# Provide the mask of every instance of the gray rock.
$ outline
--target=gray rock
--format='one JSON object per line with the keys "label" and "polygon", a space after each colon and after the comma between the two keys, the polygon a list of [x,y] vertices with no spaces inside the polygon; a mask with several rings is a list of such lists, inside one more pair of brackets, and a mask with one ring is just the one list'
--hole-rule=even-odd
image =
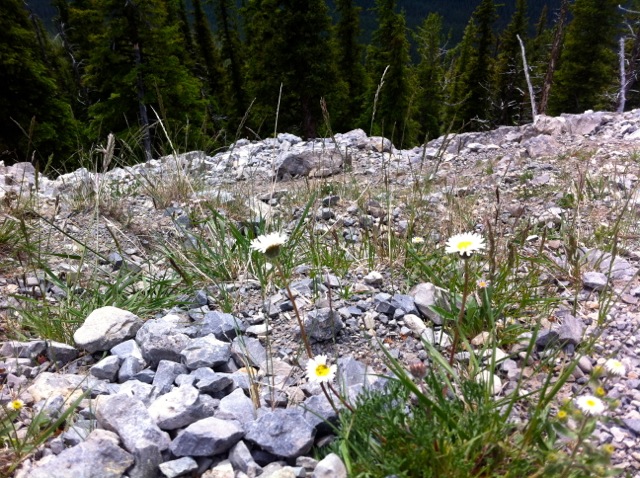
{"label": "gray rock", "polygon": [[169,392],[172,388],[176,377],[181,374],[187,374],[188,370],[186,366],[182,364],[168,360],[161,360],[158,364],[152,383],[158,390],[159,394],[163,394]]}
{"label": "gray rock", "polygon": [[627,426],[626,427],[637,435],[640,435],[640,419],[622,419],[623,423]]}
{"label": "gray rock", "polygon": [[296,409],[277,409],[264,414],[254,421],[246,425],[246,440],[275,455],[287,458],[294,458],[306,453],[311,449],[316,430],[303,418],[303,413]]}
{"label": "gray rock", "polygon": [[193,370],[203,367],[209,367],[213,368],[227,363],[231,356],[231,344],[220,341],[212,334],[206,336],[191,340],[187,346],[181,352],[182,361],[189,369]]}
{"label": "gray rock", "polygon": [[150,366],[155,367],[162,360],[168,360],[176,362],[180,362],[180,354],[184,348],[188,345],[191,340],[187,335],[176,330],[175,324],[166,321],[152,320],[148,320],[140,329],[136,335],[136,341],[140,348],[143,358]]}
{"label": "gray rock", "polygon": [[256,476],[262,474],[262,468],[256,463],[247,446],[243,441],[239,441],[236,445],[233,446],[229,452],[229,459],[235,470],[239,470],[250,476]]}
{"label": "gray rock", "polygon": [[630,264],[627,260],[619,256],[613,257],[610,253],[601,251],[597,249],[591,249],[585,253],[584,259],[592,268],[596,268],[600,272],[615,280],[629,279],[635,275],[638,271],[638,269]]}
{"label": "gray rock", "polygon": [[47,343],[42,340],[38,340],[34,341],[28,341],[24,342],[16,341],[11,341],[3,342],[0,348],[0,357],[23,358],[30,358],[32,359],[45,352],[47,348]]}
{"label": "gray rock", "polygon": [[330,150],[318,151],[309,150],[290,154],[284,157],[276,169],[276,176],[278,180],[286,179],[299,176],[324,176],[334,174],[340,171],[343,163],[343,158],[341,153],[336,150]]}
{"label": "gray rock", "polygon": [[412,314],[406,314],[402,319],[407,327],[419,338],[423,332],[428,328],[422,319],[416,315]]}
{"label": "gray rock", "polygon": [[198,469],[198,463],[192,457],[183,457],[178,459],[164,462],[158,466],[162,474],[167,478],[174,478],[188,474]]}
{"label": "gray rock", "polygon": [[231,354],[235,362],[239,366],[258,366],[267,359],[267,354],[266,350],[261,343],[259,339],[247,337],[238,337],[232,341]]}
{"label": "gray rock", "polygon": [[110,353],[117,356],[123,360],[131,356],[140,359],[140,361],[144,361],[141,350],[138,345],[134,339],[130,339],[119,344],[111,348]]}
{"label": "gray rock", "polygon": [[526,148],[529,157],[534,158],[548,157],[557,155],[560,152],[561,144],[552,136],[544,134],[530,138],[522,142],[522,146]]}
{"label": "gray rock", "polygon": [[221,392],[234,384],[231,374],[215,372],[209,368],[203,367],[204,368],[199,368],[192,372],[191,376],[195,378],[194,385],[196,387],[203,392],[210,393],[214,393]]}
{"label": "gray rock", "polygon": [[596,291],[600,291],[604,290],[608,283],[607,278],[605,274],[598,272],[591,271],[583,273],[582,278],[583,285],[588,288],[592,289]]}
{"label": "gray rock", "polygon": [[154,401],[156,400],[159,395],[157,388],[152,385],[136,380],[132,380],[125,382],[121,385],[118,393],[127,395],[134,397],[143,402],[146,408]]}
{"label": "gray rock", "polygon": [[336,379],[340,387],[348,388],[355,385],[365,384],[367,381],[367,369],[366,365],[350,356],[345,357],[340,357],[337,362],[338,367],[338,371]]}
{"label": "gray rock", "polygon": [[118,371],[118,382],[121,383],[128,381],[142,371],[145,363],[144,360],[133,356],[127,356],[122,362]]}
{"label": "gray rock", "polygon": [[310,311],[305,318],[304,325],[307,333],[310,338],[318,341],[322,341],[334,339],[337,335],[344,327],[343,323],[338,312],[327,307]]}
{"label": "gray rock", "polygon": [[558,331],[558,338],[564,346],[568,345],[577,346],[582,340],[585,328],[585,326],[582,320],[569,314],[565,314],[562,318],[562,323]]}
{"label": "gray rock", "polygon": [[127,311],[115,307],[107,306],[95,310],[86,318],[83,324],[74,334],[74,339],[76,344],[90,353],[107,350],[122,342],[135,336],[143,324],[142,320],[135,315]]}
{"label": "gray rock", "polygon": [[253,403],[251,399],[247,397],[242,389],[238,388],[220,400],[218,408],[215,414],[217,418],[228,420],[235,419],[244,425],[249,422],[254,420],[256,415],[256,411]]}
{"label": "gray rock", "polygon": [[448,304],[445,293],[447,292],[428,282],[418,284],[411,289],[409,294],[414,300],[415,305],[421,314],[428,318],[436,325],[442,325],[443,321],[442,317],[431,308],[435,306],[448,309]]}
{"label": "gray rock", "polygon": [[48,360],[56,364],[58,368],[74,360],[78,357],[78,350],[70,345],[63,343],[52,341],[48,343],[46,352]]}
{"label": "gray rock", "polygon": [[395,294],[391,299],[390,304],[396,309],[400,309],[406,314],[417,314],[419,313],[417,308],[413,297],[409,295],[399,294]]}
{"label": "gray rock", "polygon": [[107,380],[113,382],[117,376],[120,366],[120,359],[116,356],[111,355],[104,358],[90,368],[90,373],[97,378]]}
{"label": "gray rock", "polygon": [[161,396],[152,403],[148,409],[150,415],[156,422],[159,428],[163,430],[173,430],[187,426],[205,417],[206,410],[204,404],[200,399],[200,392],[195,387],[188,385],[183,385]]}
{"label": "gray rock", "polygon": [[364,276],[363,279],[365,284],[370,285],[376,287],[381,286],[383,283],[383,277],[381,273],[377,271],[371,271],[371,272]]}
{"label": "gray rock", "polygon": [[198,336],[203,337],[212,334],[219,340],[230,342],[237,336],[239,332],[243,333],[246,329],[247,325],[245,321],[230,314],[215,311],[206,313],[202,319],[195,324],[198,328]]}
{"label": "gray rock", "polygon": [[125,394],[117,394],[98,401],[96,417],[100,426],[118,434],[124,445],[125,449],[134,455],[135,465],[128,473],[131,478],[156,478],[159,464],[163,462],[161,452],[167,449],[170,443],[169,436],[159,428],[148,412],[146,407],[142,401],[138,399]]}
{"label": "gray rock", "polygon": [[118,435],[106,430],[96,429],[88,435],[87,439],[76,446],[66,449],[43,465],[31,470],[29,474],[29,478],[120,478],[129,467],[135,462],[132,455],[119,447]]}
{"label": "gray rock", "polygon": [[[316,429],[317,433],[323,435],[333,432],[332,425],[337,425],[338,419],[338,414],[324,394],[313,395],[305,399],[303,403],[299,405],[303,412],[303,416],[308,423]],[[335,399],[335,403],[339,404],[339,400]]]}
{"label": "gray rock", "polygon": [[334,453],[330,453],[317,464],[312,475],[312,478],[347,478],[347,471],[345,466],[339,456]]}
{"label": "gray rock", "polygon": [[210,417],[198,421],[190,425],[178,434],[171,444],[171,452],[176,456],[211,456],[223,453],[229,449],[234,445],[243,437],[244,433],[242,429],[236,422],[223,420],[214,417]]}

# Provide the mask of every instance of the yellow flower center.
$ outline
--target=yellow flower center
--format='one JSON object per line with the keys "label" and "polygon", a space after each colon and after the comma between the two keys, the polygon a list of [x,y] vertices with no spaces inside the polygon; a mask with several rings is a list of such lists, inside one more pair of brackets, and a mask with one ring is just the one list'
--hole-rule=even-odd
{"label": "yellow flower center", "polygon": [[561,420],[565,419],[567,416],[567,412],[563,410],[559,410],[557,414],[557,418]]}
{"label": "yellow flower center", "polygon": [[330,372],[330,368],[325,364],[318,364],[316,367],[315,371],[317,376],[322,377],[328,376]]}
{"label": "yellow flower center", "polygon": [[463,250],[465,250],[473,244],[473,242],[471,241],[462,241],[458,243],[458,249]]}
{"label": "yellow flower center", "polygon": [[602,387],[598,387],[596,390],[596,395],[601,396],[602,396],[606,395],[606,391]]}
{"label": "yellow flower center", "polygon": [[596,404],[595,400],[591,399],[588,399],[585,401],[587,406],[590,408],[592,408],[596,406]]}

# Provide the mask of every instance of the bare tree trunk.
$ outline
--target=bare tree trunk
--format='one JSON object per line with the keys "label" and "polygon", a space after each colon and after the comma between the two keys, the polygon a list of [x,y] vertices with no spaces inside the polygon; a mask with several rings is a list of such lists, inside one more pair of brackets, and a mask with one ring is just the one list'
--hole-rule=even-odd
{"label": "bare tree trunk", "polygon": [[519,34],[518,33],[517,38],[520,44],[522,57],[523,67],[529,93],[532,113],[532,117],[534,120],[537,115],[537,111],[535,97],[532,83],[530,78],[528,64],[527,64],[525,48],[524,44]]}
{"label": "bare tree trunk", "polygon": [[554,74],[560,57],[562,44],[562,39],[564,35],[565,24],[568,12],[568,0],[563,0],[561,5],[559,17],[556,26],[548,67],[545,75],[539,107],[539,114],[545,114],[547,107]]}
{"label": "bare tree trunk", "polygon": [[626,101],[626,83],[625,60],[625,41],[624,37],[620,37],[619,65],[620,63],[620,88],[618,97],[618,101],[617,112],[621,114],[624,110]]}
{"label": "bare tree trunk", "polygon": [[151,150],[151,145],[149,129],[149,121],[146,106],[144,102],[144,86],[140,70],[141,62],[141,55],[139,45],[137,42],[133,45],[135,64],[138,70],[137,77],[137,93],[139,104],[140,120],[142,128],[143,140],[143,144],[146,161],[152,159]]}

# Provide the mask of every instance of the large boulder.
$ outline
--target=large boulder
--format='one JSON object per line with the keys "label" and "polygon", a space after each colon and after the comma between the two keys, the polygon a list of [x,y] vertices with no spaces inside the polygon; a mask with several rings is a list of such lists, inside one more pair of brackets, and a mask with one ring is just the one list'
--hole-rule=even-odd
{"label": "large boulder", "polygon": [[107,306],[95,310],[86,318],[83,324],[74,334],[74,339],[77,345],[91,353],[108,350],[122,342],[135,336],[138,331],[143,325],[143,321],[134,314],[125,310],[115,307]]}

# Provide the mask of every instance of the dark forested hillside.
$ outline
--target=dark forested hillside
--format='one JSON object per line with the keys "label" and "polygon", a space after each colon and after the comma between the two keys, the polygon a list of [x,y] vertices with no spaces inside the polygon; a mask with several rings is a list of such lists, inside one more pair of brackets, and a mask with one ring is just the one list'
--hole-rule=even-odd
{"label": "dark forested hillside", "polygon": [[[612,0],[123,0],[1,0],[3,12],[11,12],[0,32],[0,75],[11,88],[0,92],[0,160],[11,163],[26,158],[64,170],[78,163],[78,151],[96,151],[112,133],[127,161],[137,161],[179,150],[201,149],[208,151],[227,146],[238,137],[263,138],[282,131],[309,138],[357,128],[391,138],[400,148],[414,145],[448,132],[462,132],[530,122],[536,114],[574,113],[594,108],[623,110],[639,106],[640,45],[640,0],[627,0],[625,10]],[[619,71],[620,41],[624,41],[623,82]]]}
{"label": "dark forested hillside", "polygon": [[[398,0],[398,7],[405,12],[408,28],[413,29],[420,25],[430,12],[439,13],[444,18],[444,31],[451,31],[453,41],[458,41],[461,37],[466,24],[473,11],[479,4],[481,0]],[[368,41],[375,27],[376,21],[374,9],[376,0],[358,0],[354,3],[362,8],[361,22],[363,31],[363,41]],[[56,13],[52,0],[27,0],[28,4],[50,29],[53,25],[52,20]],[[547,5],[550,18],[560,6],[561,0],[529,0],[529,17],[533,23],[538,19],[545,5]],[[498,19],[496,23],[498,28],[505,28],[515,9],[516,0],[503,0],[498,7]],[[206,2],[204,8],[209,11],[210,19],[213,25],[215,15],[212,8],[207,8]],[[333,11],[335,2],[332,0],[327,2],[331,11]],[[187,1],[187,8],[191,10],[191,2]],[[243,0],[238,0],[236,4],[241,5]]]}

